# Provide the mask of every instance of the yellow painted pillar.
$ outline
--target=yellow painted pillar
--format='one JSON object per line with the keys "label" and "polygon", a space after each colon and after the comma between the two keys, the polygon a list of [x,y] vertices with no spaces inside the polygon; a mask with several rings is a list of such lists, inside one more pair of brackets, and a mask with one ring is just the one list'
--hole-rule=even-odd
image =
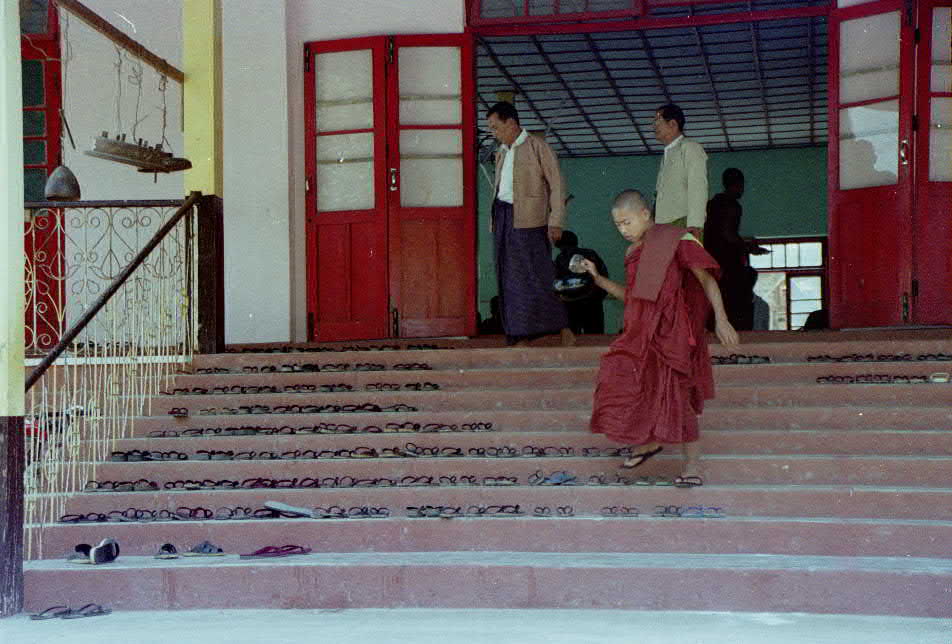
{"label": "yellow painted pillar", "polygon": [[22,611],[24,591],[23,577],[24,457],[23,418],[24,414],[24,263],[22,105],[22,91],[19,19],[19,0],[0,0],[0,544],[0,617],[9,617]]}
{"label": "yellow painted pillar", "polygon": [[184,140],[185,154],[192,164],[192,168],[185,173],[185,192],[200,191],[206,195],[223,196],[222,125],[222,53],[221,0],[184,0],[182,17],[183,47],[183,69],[185,80],[183,88],[184,108]]}
{"label": "yellow painted pillar", "polygon": [[23,416],[24,406],[24,222],[23,218],[24,186],[23,169],[21,68],[18,0],[0,0],[0,50],[2,57],[0,64],[0,191],[0,288],[0,416]]}

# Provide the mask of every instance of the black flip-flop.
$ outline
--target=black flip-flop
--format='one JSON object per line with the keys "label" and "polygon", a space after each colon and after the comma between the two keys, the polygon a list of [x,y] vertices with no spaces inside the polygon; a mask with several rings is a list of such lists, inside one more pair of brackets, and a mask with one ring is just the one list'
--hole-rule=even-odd
{"label": "black flip-flop", "polygon": [[100,616],[110,614],[112,610],[95,603],[89,603],[76,610],[70,610],[61,616],[62,619],[73,619]]}
{"label": "black flip-flop", "polygon": [[634,455],[620,465],[621,468],[630,469],[636,468],[644,464],[648,460],[662,451],[664,447],[660,446],[652,450]]}
{"label": "black flip-flop", "polygon": [[180,557],[176,548],[173,544],[167,543],[161,546],[157,554],[153,555],[155,559],[175,559]]}
{"label": "black flip-flop", "polygon": [[61,606],[54,606],[46,609],[39,613],[29,615],[30,619],[36,621],[46,620],[60,618],[72,611],[66,606],[59,605]]}
{"label": "black flip-flop", "polygon": [[699,476],[692,475],[688,476],[679,476],[674,479],[674,486],[680,488],[686,488],[699,487],[703,485],[703,479]]}

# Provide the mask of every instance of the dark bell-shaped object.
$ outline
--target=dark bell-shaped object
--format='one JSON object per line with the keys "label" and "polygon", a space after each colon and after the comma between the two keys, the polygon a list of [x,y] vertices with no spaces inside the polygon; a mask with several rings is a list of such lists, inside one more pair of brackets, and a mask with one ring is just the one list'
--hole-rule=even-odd
{"label": "dark bell-shaped object", "polygon": [[78,201],[81,197],[81,190],[77,179],[72,171],[66,165],[60,165],[51,173],[46,182],[44,192],[45,199],[49,201]]}

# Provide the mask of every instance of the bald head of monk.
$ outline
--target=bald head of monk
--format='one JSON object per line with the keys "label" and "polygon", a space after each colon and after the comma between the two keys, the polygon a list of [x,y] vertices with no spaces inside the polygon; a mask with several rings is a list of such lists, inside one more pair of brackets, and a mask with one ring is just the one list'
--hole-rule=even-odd
{"label": "bald head of monk", "polygon": [[637,190],[631,189],[620,192],[615,198],[611,212],[613,220],[622,237],[633,243],[639,242],[644,234],[654,223],[649,206],[642,193]]}

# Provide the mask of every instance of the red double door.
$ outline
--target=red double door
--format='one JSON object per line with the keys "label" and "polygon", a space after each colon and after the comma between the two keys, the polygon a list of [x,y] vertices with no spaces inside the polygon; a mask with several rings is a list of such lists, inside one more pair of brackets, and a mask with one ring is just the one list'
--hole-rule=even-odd
{"label": "red double door", "polygon": [[839,1],[840,8],[832,9],[830,24],[830,152],[829,157],[831,322],[835,328],[943,324],[952,324],[952,84],[950,55],[950,0],[883,0],[861,3]]}
{"label": "red double door", "polygon": [[471,38],[462,34],[363,38],[306,44],[305,53],[308,337],[318,341],[475,334],[476,319],[476,242],[473,78]]}

